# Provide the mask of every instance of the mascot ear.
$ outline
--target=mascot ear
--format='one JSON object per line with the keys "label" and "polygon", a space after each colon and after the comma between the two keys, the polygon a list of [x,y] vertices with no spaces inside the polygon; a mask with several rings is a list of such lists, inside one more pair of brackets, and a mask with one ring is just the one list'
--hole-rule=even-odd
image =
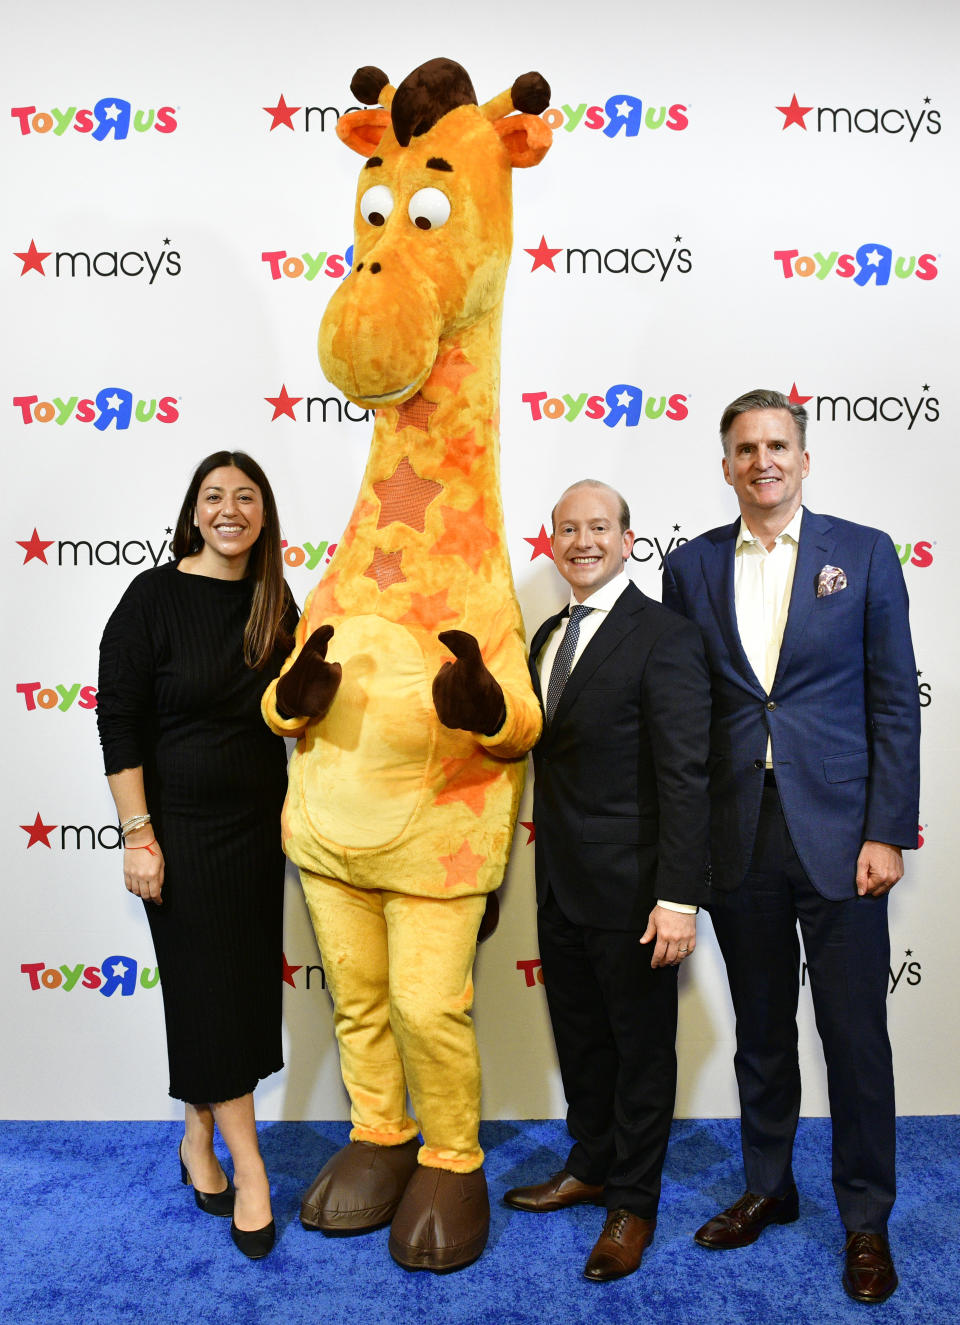
{"label": "mascot ear", "polygon": [[514,168],[524,168],[538,165],[552,144],[552,131],[538,116],[529,114],[514,114],[493,121],[493,127],[500,136]]}
{"label": "mascot ear", "polygon": [[364,157],[370,157],[376,152],[385,131],[391,122],[389,110],[380,108],[354,111],[341,115],[337,123],[337,135],[347,146]]}

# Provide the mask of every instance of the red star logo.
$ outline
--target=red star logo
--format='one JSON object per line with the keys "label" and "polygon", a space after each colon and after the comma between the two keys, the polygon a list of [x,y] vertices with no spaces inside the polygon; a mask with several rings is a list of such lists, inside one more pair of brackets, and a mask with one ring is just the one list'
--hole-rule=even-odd
{"label": "red star logo", "polygon": [[397,405],[397,412],[398,418],[396,430],[398,432],[408,427],[412,427],[424,432],[428,432],[430,416],[437,410],[438,405],[426,400],[418,390],[413,396]]}
{"label": "red star logo", "polygon": [[285,415],[296,421],[294,406],[301,401],[303,397],[293,397],[288,394],[284,383],[277,398],[268,397],[264,399],[274,407],[274,411],[271,421],[275,421],[280,417]]}
{"label": "red star logo", "polygon": [[13,254],[23,262],[21,277],[31,270],[35,271],[44,276],[43,261],[50,256],[50,252],[39,252],[33,239],[26,252],[17,252]]}
{"label": "red star logo", "polygon": [[545,555],[553,559],[553,555],[550,540],[550,535],[548,535],[543,524],[537,536],[532,538],[524,535],[524,541],[526,541],[532,546],[533,550],[530,559],[531,561],[541,555]]}
{"label": "red star logo", "polygon": [[528,248],[524,250],[533,257],[534,261],[530,272],[536,271],[540,267],[547,267],[550,271],[555,272],[553,260],[562,250],[561,248],[552,248],[548,246],[544,236],[542,236],[539,246],[535,249]]}
{"label": "red star logo", "polygon": [[23,563],[25,565],[34,558],[48,565],[46,558],[46,549],[53,545],[54,540],[41,540],[35,527],[31,539],[27,540],[16,540],[19,546],[25,549],[26,554]]}
{"label": "red star logo", "polygon": [[789,105],[776,107],[785,117],[782,127],[783,130],[792,125],[797,125],[806,131],[806,126],[803,118],[814,108],[810,106],[799,106],[795,92]]}
{"label": "red star logo", "polygon": [[801,395],[798,391],[796,382],[794,382],[788,397],[791,404],[803,405],[813,397],[810,395]]}
{"label": "red star logo", "polygon": [[292,116],[302,108],[298,106],[289,107],[281,93],[277,106],[271,107],[263,107],[265,111],[272,116],[272,122],[270,128],[271,132],[281,124],[293,131]]}
{"label": "red star logo", "polygon": [[296,971],[302,969],[302,965],[292,965],[286,960],[285,951],[282,955],[282,980],[292,988],[296,988],[295,982],[293,978]]}
{"label": "red star logo", "polygon": [[524,828],[528,831],[528,836],[525,845],[529,845],[535,841],[535,824],[531,821],[518,821],[520,826]]}
{"label": "red star logo", "polygon": [[44,824],[38,812],[32,825],[20,825],[23,830],[28,833],[29,837],[27,844],[27,849],[40,842],[49,849],[51,845],[48,839],[50,834],[56,826]]}

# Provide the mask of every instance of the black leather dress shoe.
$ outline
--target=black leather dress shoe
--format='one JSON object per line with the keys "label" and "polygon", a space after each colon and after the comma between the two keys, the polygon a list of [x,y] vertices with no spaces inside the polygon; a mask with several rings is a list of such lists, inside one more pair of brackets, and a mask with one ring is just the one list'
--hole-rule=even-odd
{"label": "black leather dress shoe", "polygon": [[880,1303],[889,1298],[898,1286],[898,1279],[886,1237],[871,1232],[848,1232],[845,1248],[845,1266],[842,1278],[843,1287],[849,1296],[857,1301],[867,1303]]}
{"label": "black leather dress shoe", "polygon": [[591,1252],[583,1271],[584,1277],[594,1282],[605,1282],[627,1276],[638,1268],[645,1250],[652,1240],[656,1226],[656,1220],[642,1218],[625,1209],[621,1208],[610,1212],[601,1235]]}
{"label": "black leather dress shoe", "polygon": [[748,1191],[733,1205],[708,1221],[694,1235],[694,1240],[704,1248],[720,1250],[744,1247],[756,1241],[765,1228],[772,1224],[787,1224],[798,1219],[798,1192],[794,1187],[782,1197],[763,1197]]}
{"label": "black leather dress shoe", "polygon": [[565,1171],[560,1171],[539,1184],[511,1189],[504,1194],[503,1199],[507,1205],[520,1210],[538,1213],[550,1212],[582,1204],[602,1205],[603,1201],[603,1186],[585,1183]]}
{"label": "black leather dress shoe", "polygon": [[258,1230],[246,1231],[240,1230],[232,1219],[231,1224],[231,1236],[235,1244],[242,1253],[250,1259],[261,1259],[268,1255],[275,1243],[276,1233],[275,1221],[271,1220],[267,1225]]}
{"label": "black leather dress shoe", "polygon": [[[235,1190],[231,1181],[227,1177],[224,1191],[213,1193],[205,1193],[194,1188],[196,1206],[207,1214],[221,1217],[232,1217],[235,1203]],[[181,1181],[184,1185],[192,1186],[192,1182],[182,1156],[182,1141],[179,1153]]]}

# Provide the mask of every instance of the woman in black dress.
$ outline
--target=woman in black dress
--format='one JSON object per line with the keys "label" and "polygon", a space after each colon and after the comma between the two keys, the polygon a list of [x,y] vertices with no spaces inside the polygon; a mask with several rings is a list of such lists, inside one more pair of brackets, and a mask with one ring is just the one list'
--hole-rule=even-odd
{"label": "woman in black dress", "polygon": [[[199,464],[184,499],[172,546],[175,560],[137,576],[107,623],[101,644],[98,721],[106,772],[123,831],[125,887],[144,900],[161,977],[172,1096],[185,1102],[185,1130],[180,1152],[182,1182],[193,1184],[197,1206],[211,1214],[230,1216],[233,1241],[252,1259],[268,1254],[275,1239],[268,1180],[257,1142],[252,1090],[260,1079],[281,1068],[281,973],[284,860],[280,843],[280,813],[286,786],[285,747],[259,716],[260,697],[290,649],[297,612],[283,578],[279,522],[272,492],[260,467],[242,452],[217,452]],[[233,1158],[233,1184],[224,1174],[212,1146],[216,1125]]]}

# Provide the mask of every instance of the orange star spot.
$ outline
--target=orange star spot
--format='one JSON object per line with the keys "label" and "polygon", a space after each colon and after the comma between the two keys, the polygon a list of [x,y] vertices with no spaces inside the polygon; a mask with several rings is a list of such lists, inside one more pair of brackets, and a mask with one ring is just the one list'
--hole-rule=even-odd
{"label": "orange star spot", "polygon": [[460,469],[464,474],[469,476],[476,461],[484,454],[486,447],[483,442],[476,442],[476,429],[471,429],[468,433],[460,437],[450,438],[447,442],[447,448],[441,463],[443,467]]}
{"label": "orange star spot", "polygon": [[458,392],[464,378],[477,371],[476,367],[470,363],[462,349],[454,347],[438,357],[429,377],[423,387],[428,391],[431,397],[446,390],[453,394]]}
{"label": "orange star spot", "polygon": [[340,576],[340,571],[326,574],[311,595],[310,602],[310,631],[330,620],[331,616],[337,615],[341,616],[345,615],[344,609],[337,599],[336,594],[337,582]]}
{"label": "orange star spot", "polygon": [[436,798],[437,805],[461,801],[478,817],[483,813],[486,793],[489,782],[489,774],[480,759],[472,757],[443,759],[442,764],[446,787]]}
{"label": "orange star spot", "polygon": [[473,852],[465,841],[453,855],[439,857],[439,862],[446,870],[445,887],[449,889],[462,885],[476,885],[479,867],[483,863],[484,857]]}
{"label": "orange star spot", "polygon": [[399,623],[406,624],[419,625],[432,632],[441,622],[455,619],[458,614],[449,604],[447,596],[449,590],[445,589],[433,595],[424,595],[412,592],[410,609],[405,615],[398,618]]}
{"label": "orange star spot", "polygon": [[430,550],[432,555],[454,555],[462,557],[473,572],[477,572],[485,553],[497,544],[497,535],[486,525],[483,514],[483,499],[481,496],[468,512],[445,506],[440,508],[445,527],[444,532]]}
{"label": "orange star spot", "polygon": [[390,478],[373,483],[373,488],[381,507],[377,528],[381,528],[394,522],[400,522],[423,534],[425,528],[426,507],[443,491],[443,485],[432,480],[419,478],[408,459],[404,457],[397,465]]}
{"label": "orange star spot", "polygon": [[396,406],[398,418],[396,432],[408,427],[412,427],[424,432],[428,432],[430,416],[439,406],[426,400],[418,390],[417,394]]}
{"label": "orange star spot", "polygon": [[406,581],[406,577],[401,570],[402,550],[394,552],[386,552],[377,546],[374,551],[373,560],[363,576],[376,580],[380,592],[392,585]]}

